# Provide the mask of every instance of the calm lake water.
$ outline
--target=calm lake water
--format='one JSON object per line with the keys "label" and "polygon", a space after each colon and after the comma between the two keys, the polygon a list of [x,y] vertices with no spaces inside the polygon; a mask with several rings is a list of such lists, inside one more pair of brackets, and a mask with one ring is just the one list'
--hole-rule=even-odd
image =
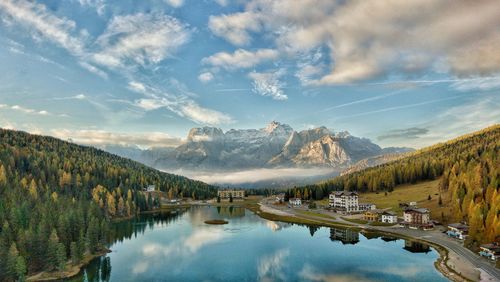
{"label": "calm lake water", "polygon": [[[263,220],[246,209],[235,207],[194,207],[189,209],[143,216],[139,219],[120,223],[114,226],[113,236],[118,239],[110,246],[112,253],[93,261],[76,280],[97,281],[448,281],[432,266],[439,254],[429,246],[376,234],[361,234],[347,229],[317,228]],[[226,225],[208,225],[203,222],[209,219],[225,219],[230,222]]]}

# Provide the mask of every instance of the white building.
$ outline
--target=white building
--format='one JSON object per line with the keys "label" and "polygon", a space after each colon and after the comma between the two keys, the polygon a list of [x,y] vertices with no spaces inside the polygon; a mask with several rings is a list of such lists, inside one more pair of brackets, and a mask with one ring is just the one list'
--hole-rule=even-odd
{"label": "white building", "polygon": [[448,236],[462,240],[464,240],[468,235],[469,226],[461,223],[453,223],[448,225],[448,230],[447,232]]}
{"label": "white building", "polygon": [[397,223],[398,219],[396,214],[394,212],[390,211],[384,211],[382,214],[381,218],[381,222],[386,223]]}
{"label": "white building", "polygon": [[335,192],[330,194],[329,197],[329,206],[348,213],[355,212],[359,211],[358,194],[356,192],[342,191],[338,191],[340,192]]}
{"label": "white building", "polygon": [[290,198],[289,200],[289,204],[294,206],[298,206],[302,205],[301,199],[299,198]]}
{"label": "white building", "polygon": [[232,197],[234,199],[238,198],[242,199],[245,198],[245,191],[243,190],[218,190],[217,195],[222,199],[228,199]]}
{"label": "white building", "polygon": [[275,202],[278,203],[282,203],[284,202],[285,194],[283,193],[276,195]]}
{"label": "white building", "polygon": [[145,190],[147,192],[154,192],[155,190],[155,185],[148,185]]}
{"label": "white building", "polygon": [[371,203],[359,203],[358,207],[359,211],[363,211],[374,210],[376,209],[376,205]]}

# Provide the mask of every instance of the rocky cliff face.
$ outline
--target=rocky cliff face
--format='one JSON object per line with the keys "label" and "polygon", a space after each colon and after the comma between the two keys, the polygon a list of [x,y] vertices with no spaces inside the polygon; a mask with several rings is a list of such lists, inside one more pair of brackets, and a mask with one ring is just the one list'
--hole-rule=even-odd
{"label": "rocky cliff face", "polygon": [[350,163],[351,158],[344,148],[341,145],[339,139],[331,135],[326,135],[318,140],[306,143],[292,159],[292,161],[295,165],[302,166],[330,166],[335,167],[344,165]]}
{"label": "rocky cliff face", "polygon": [[[273,122],[262,129],[234,129],[224,132],[220,129],[212,127],[195,128],[191,129],[184,144],[161,154],[150,154],[140,153],[141,157],[148,156],[148,163],[160,169],[219,170],[233,170],[253,168],[296,167],[327,167],[335,169],[344,169],[358,161],[365,158],[383,154],[384,150],[367,139],[352,136],[347,132],[335,132],[323,127],[296,132],[289,125]],[[138,152],[134,152],[133,157],[137,157]]]}

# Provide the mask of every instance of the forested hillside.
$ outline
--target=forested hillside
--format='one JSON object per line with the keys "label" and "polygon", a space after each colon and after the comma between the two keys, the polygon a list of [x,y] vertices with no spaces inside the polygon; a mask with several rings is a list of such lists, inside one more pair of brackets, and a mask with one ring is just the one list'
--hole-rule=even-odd
{"label": "forested hillside", "polygon": [[160,172],[130,160],[119,157],[91,147],[80,146],[49,137],[38,136],[16,131],[0,129],[0,281],[23,280],[25,276],[39,271],[64,270],[70,258],[73,264],[77,264],[87,255],[98,252],[108,239],[108,225],[111,218],[132,216],[141,211],[151,209],[160,202],[140,192],[146,185],[154,185],[162,191],[167,191],[177,196],[191,196],[201,199],[215,196],[216,191],[215,187],[183,177]]}
{"label": "forested hillside", "polygon": [[470,226],[470,234],[467,244],[476,245],[483,242],[500,241],[500,190],[500,125],[495,125],[486,129],[417,151],[402,159],[382,165],[338,177],[323,183],[292,189],[287,194],[321,199],[333,190],[347,190],[363,192],[372,191],[392,191],[396,185],[412,183],[442,177],[441,190],[450,193],[452,201],[451,213],[453,217],[449,221],[467,221]]}

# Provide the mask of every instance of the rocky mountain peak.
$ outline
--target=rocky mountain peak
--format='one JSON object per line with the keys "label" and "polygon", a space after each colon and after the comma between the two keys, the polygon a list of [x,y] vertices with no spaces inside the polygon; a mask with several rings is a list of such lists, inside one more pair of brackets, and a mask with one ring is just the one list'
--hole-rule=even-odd
{"label": "rocky mountain peak", "polygon": [[269,134],[283,135],[284,134],[290,134],[294,131],[293,130],[289,125],[280,123],[281,122],[273,121],[267,125],[263,130]]}

